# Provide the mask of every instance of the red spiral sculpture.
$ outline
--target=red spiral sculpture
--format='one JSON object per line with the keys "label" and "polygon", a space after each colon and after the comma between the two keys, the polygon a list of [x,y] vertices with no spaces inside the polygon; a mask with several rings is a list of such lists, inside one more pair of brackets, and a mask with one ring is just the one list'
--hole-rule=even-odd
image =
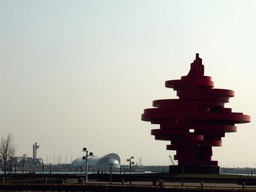
{"label": "red spiral sculpture", "polygon": [[214,84],[210,76],[204,76],[204,66],[200,57],[199,59],[199,54],[196,54],[196,60],[191,64],[191,68],[187,76],[183,76],[180,80],[172,80],[166,81],[165,86],[169,88],[172,88],[177,91],[177,95],[180,99],[166,99],[153,101],[153,106],[157,108],[145,109],[142,115],[142,120],[147,121],[151,121],[152,124],[160,124],[160,129],[155,129],[150,132],[154,135],[156,140],[166,140],[171,141],[171,145],[167,145],[167,150],[176,150],[177,152],[173,159],[178,160],[178,165],[218,165],[218,161],[212,161],[212,146],[222,146],[221,137],[225,137],[225,132],[236,132],[236,123],[246,123],[250,122],[250,116],[239,113],[233,113],[230,108],[224,108],[224,104],[228,102],[230,97],[234,97],[234,91],[225,89],[213,89]]}

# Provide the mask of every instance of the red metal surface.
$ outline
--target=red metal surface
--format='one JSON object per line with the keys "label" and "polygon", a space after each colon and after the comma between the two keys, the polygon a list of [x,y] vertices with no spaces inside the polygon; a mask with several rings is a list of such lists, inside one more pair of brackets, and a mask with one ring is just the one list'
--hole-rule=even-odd
{"label": "red metal surface", "polygon": [[224,108],[225,103],[229,102],[229,97],[234,97],[234,91],[223,89],[214,89],[214,84],[210,76],[204,76],[204,66],[200,57],[199,59],[199,54],[196,54],[196,58],[191,65],[191,68],[187,76],[183,76],[180,80],[172,80],[166,81],[165,86],[169,88],[172,88],[177,91],[177,95],[180,99],[166,99],[153,101],[153,106],[157,108],[145,109],[142,115],[142,120],[149,121],[153,124],[160,124],[160,129],[155,129],[150,132],[154,135],[156,140],[166,140],[171,141],[171,145],[167,145],[167,150],[176,150],[177,152],[173,159],[178,160],[178,165],[218,165],[218,161],[212,161],[212,146],[222,146],[221,137],[225,137],[225,132],[236,132],[236,123],[246,123],[250,122],[250,116],[239,113],[233,113],[230,108]]}

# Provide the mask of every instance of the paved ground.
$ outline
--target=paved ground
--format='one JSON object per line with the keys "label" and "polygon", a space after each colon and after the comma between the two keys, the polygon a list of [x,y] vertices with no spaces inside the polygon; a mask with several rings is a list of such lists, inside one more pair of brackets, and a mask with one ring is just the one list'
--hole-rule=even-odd
{"label": "paved ground", "polygon": [[[230,183],[203,183],[203,187],[206,188],[221,188],[242,189],[243,186],[241,185]],[[202,183],[196,183],[184,182],[182,187],[181,182],[164,182],[164,187],[170,187],[170,188],[174,187],[194,188],[201,188]],[[136,181],[132,182],[132,185],[136,186],[151,186],[152,184],[152,182],[143,182]],[[100,182],[95,180],[89,180],[89,183],[92,184],[101,184],[108,185],[111,183],[109,182]],[[256,191],[256,185],[245,185],[245,188],[248,189],[255,189]],[[112,185],[122,185],[122,183],[120,182],[112,182]],[[130,182],[124,182],[124,185],[130,185]]]}

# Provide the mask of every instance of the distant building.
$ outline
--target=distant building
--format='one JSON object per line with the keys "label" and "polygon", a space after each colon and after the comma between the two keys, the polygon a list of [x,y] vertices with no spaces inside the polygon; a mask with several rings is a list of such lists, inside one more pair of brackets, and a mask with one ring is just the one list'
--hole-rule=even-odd
{"label": "distant building", "polygon": [[43,162],[44,161],[40,158],[34,159],[30,157],[26,157],[25,159],[22,157],[13,157],[11,160],[11,162],[12,166],[23,167],[25,162],[25,166],[28,167],[35,167],[42,166]]}
{"label": "distant building", "polygon": [[[101,170],[105,170],[110,169],[110,167],[111,165],[113,169],[120,169],[120,165],[121,161],[119,156],[118,155],[114,153],[111,153],[102,157],[98,157],[93,155],[89,155],[88,158],[88,167],[91,169]],[[71,168],[75,168],[86,167],[86,160],[84,159],[80,158],[75,160],[71,163]]]}
{"label": "distant building", "polygon": [[12,157],[11,162],[11,166],[18,167],[24,167],[24,166],[28,168],[29,167],[38,167],[43,165],[43,159],[41,158],[37,158],[37,153],[39,146],[38,144],[37,146],[37,141],[34,145],[33,143],[33,157],[27,157],[27,153],[26,155],[25,153],[23,157]]}

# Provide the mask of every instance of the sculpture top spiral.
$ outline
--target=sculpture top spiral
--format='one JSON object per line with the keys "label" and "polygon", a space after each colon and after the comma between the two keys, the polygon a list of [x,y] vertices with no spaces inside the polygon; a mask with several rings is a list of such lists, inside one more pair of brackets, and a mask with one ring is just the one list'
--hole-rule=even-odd
{"label": "sculpture top spiral", "polygon": [[180,80],[172,80],[166,81],[165,86],[169,88],[172,88],[177,91],[177,95],[180,99],[166,99],[153,101],[153,106],[156,108],[145,109],[141,119],[144,121],[149,121],[153,124],[160,124],[160,129],[155,129],[150,132],[154,135],[156,140],[164,140],[171,141],[171,145],[167,145],[167,150],[176,150],[177,152],[173,159],[178,160],[178,165],[218,165],[218,161],[212,161],[212,146],[222,146],[221,137],[225,137],[225,132],[236,132],[236,128],[235,124],[240,123],[250,123],[250,116],[239,113],[232,112],[230,108],[224,108],[225,103],[229,102],[229,97],[234,97],[234,91],[225,89],[214,89],[214,84],[210,76],[204,76],[204,66],[200,57],[199,59],[199,54],[196,54],[196,58],[191,65],[191,68],[187,76],[183,76]]}

